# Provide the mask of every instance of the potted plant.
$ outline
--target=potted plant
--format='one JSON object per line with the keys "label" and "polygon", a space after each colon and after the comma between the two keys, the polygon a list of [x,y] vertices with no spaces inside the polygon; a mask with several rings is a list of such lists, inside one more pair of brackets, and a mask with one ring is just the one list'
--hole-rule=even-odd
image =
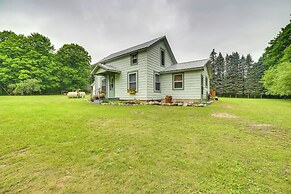
{"label": "potted plant", "polygon": [[172,96],[168,95],[165,97],[165,103],[172,103]]}
{"label": "potted plant", "polygon": [[136,94],[136,90],[130,89],[128,89],[128,93],[131,94]]}
{"label": "potted plant", "polygon": [[104,91],[100,91],[99,97],[102,99],[103,98],[105,98],[106,94]]}

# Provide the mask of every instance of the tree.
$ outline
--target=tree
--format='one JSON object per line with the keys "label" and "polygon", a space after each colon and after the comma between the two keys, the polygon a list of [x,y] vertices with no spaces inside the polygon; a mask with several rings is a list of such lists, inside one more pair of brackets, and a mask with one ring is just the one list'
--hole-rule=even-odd
{"label": "tree", "polygon": [[266,65],[268,68],[276,65],[280,63],[281,59],[282,59],[284,54],[284,50],[291,45],[291,37],[290,39],[291,33],[291,23],[288,24],[288,25],[281,29],[281,30],[279,33],[274,39],[269,42],[269,46],[265,49],[265,51],[263,55],[263,60]]}
{"label": "tree", "polygon": [[236,85],[237,89],[236,94],[239,95],[240,95],[244,96],[245,92],[245,73],[246,59],[243,54],[239,60],[237,67],[236,77],[237,83],[237,87]]}
{"label": "tree", "polygon": [[22,94],[20,95],[28,94],[32,95],[33,92],[39,92],[41,91],[40,86],[40,82],[38,80],[34,79],[29,79],[22,81],[19,83],[15,84],[15,86],[14,93],[17,94]]}
{"label": "tree", "polygon": [[291,89],[290,91],[291,83],[291,54],[291,22],[286,27],[282,29],[279,33],[274,39],[270,41],[269,46],[265,49],[265,53],[263,55],[263,61],[269,69],[265,73],[264,77],[262,79],[263,84],[267,90],[267,94],[278,95],[283,95],[287,96],[291,94]]}
{"label": "tree", "polygon": [[286,96],[291,95],[291,62],[283,62],[276,66],[272,67],[268,70],[265,73],[265,75],[262,80],[266,89],[268,94]]}
{"label": "tree", "polygon": [[42,35],[37,33],[33,33],[27,37],[23,35],[17,35],[10,31],[4,31],[0,33],[0,83],[2,90],[9,94],[9,88],[7,87],[28,79],[36,79],[40,81],[41,87],[44,92],[54,92],[58,85],[58,81],[56,75],[56,67],[54,61],[53,62],[54,56],[54,50],[53,46],[48,38]]}
{"label": "tree", "polygon": [[219,54],[217,58],[216,59],[216,71],[217,71],[216,75],[215,75],[212,77],[216,79],[216,88],[218,95],[223,95],[224,91],[223,88],[224,72],[224,67],[225,63],[224,58],[221,53],[220,51]]}
{"label": "tree", "polygon": [[216,77],[217,71],[216,63],[217,53],[216,54],[215,49],[213,49],[210,55],[209,60],[212,73],[213,78],[210,81],[210,87],[214,89],[218,88],[217,87],[217,79],[216,81],[217,75]]}
{"label": "tree", "polygon": [[82,47],[76,44],[66,44],[58,50],[55,56],[55,60],[57,65],[59,68],[57,76],[60,81],[60,90],[75,90],[79,88],[82,89],[86,89],[90,83],[90,71],[91,67],[90,66],[91,58],[87,51]]}

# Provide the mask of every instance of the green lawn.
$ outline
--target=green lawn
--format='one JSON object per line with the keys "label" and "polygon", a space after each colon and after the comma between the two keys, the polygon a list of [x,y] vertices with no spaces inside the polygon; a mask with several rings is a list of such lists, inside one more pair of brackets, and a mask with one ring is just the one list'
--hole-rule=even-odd
{"label": "green lawn", "polygon": [[0,97],[0,193],[14,193],[18,191],[28,193],[148,193],[291,193],[290,181],[291,163],[291,100],[232,99],[222,98],[217,102],[205,108],[189,107],[141,106],[105,106],[87,103],[82,99],[68,99],[64,96],[33,96],[31,97]]}

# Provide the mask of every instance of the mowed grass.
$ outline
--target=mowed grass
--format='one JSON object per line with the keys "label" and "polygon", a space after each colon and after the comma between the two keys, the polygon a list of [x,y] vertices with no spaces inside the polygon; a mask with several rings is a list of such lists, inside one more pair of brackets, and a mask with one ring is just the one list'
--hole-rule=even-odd
{"label": "mowed grass", "polygon": [[64,96],[32,96],[30,97],[0,97],[0,193],[13,193],[17,192],[30,193],[190,193],[291,193],[290,178],[291,138],[290,134],[291,118],[291,100],[232,99],[222,98],[210,106],[203,108],[187,107],[143,106],[105,106],[87,103],[82,99],[68,99]]}

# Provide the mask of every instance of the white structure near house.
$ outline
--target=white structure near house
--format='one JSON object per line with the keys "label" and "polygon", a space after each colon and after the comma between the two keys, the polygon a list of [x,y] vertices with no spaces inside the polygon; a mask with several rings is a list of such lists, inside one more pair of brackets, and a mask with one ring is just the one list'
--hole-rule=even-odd
{"label": "white structure near house", "polygon": [[94,63],[92,73],[95,77],[95,81],[92,85],[93,89],[93,94],[96,94],[102,90],[106,92],[106,97],[110,99],[131,100],[135,99],[142,100],[162,100],[167,95],[173,96],[173,100],[197,100],[206,99],[210,89],[209,87],[210,72],[208,59],[199,60],[181,63],[177,63],[173,53],[167,40],[166,36],[163,36],[136,46],[114,53],[104,58],[95,64]]}

